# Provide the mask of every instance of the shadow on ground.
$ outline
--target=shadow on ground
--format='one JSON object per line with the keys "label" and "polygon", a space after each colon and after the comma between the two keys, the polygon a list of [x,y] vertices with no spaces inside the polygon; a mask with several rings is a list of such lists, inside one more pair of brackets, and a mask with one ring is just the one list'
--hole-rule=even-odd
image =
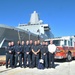
{"label": "shadow on ground", "polygon": [[5,69],[7,70],[0,71],[0,73],[2,73],[13,69]]}

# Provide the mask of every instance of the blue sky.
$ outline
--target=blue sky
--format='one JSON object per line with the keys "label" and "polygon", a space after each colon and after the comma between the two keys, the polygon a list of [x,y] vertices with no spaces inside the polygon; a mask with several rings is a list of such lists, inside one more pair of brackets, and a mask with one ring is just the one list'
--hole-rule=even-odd
{"label": "blue sky", "polygon": [[75,35],[75,0],[0,0],[0,24],[5,24],[7,25],[16,27],[19,23],[27,23],[29,22],[31,13],[33,13],[34,10],[38,11],[36,12],[39,13],[40,19],[41,19],[45,22],[43,23],[48,23],[50,25],[51,29],[51,30],[55,36],[55,37],[64,36]]}

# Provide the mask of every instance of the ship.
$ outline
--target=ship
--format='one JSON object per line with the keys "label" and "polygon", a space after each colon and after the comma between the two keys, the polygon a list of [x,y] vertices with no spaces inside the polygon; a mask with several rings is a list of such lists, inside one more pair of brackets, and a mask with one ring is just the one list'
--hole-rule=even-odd
{"label": "ship", "polygon": [[27,24],[20,24],[16,27],[7,26],[7,25],[0,24],[0,48],[6,45],[8,45],[6,44],[10,41],[14,41],[17,42],[18,40],[21,41],[23,40],[24,41],[32,39],[33,40],[39,40],[37,39],[44,40],[49,38],[53,38],[54,36],[52,32],[51,33],[51,29],[48,24],[44,24],[42,19],[41,21],[39,15],[35,10],[31,15],[30,20]]}

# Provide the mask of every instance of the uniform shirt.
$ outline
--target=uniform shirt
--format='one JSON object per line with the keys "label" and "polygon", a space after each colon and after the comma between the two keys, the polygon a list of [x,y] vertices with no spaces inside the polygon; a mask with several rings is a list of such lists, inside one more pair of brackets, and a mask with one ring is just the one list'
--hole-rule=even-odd
{"label": "uniform shirt", "polygon": [[35,44],[32,48],[36,53],[39,49],[40,48],[36,45]]}
{"label": "uniform shirt", "polygon": [[12,50],[11,46],[7,46],[6,53],[9,53],[10,50],[12,55],[13,52],[13,48]]}
{"label": "uniform shirt", "polygon": [[40,50],[41,48],[41,44],[39,44],[37,45]]}
{"label": "uniform shirt", "polygon": [[54,53],[56,50],[56,46],[53,44],[49,44],[48,47],[48,51],[52,53]]}
{"label": "uniform shirt", "polygon": [[30,45],[25,45],[24,49],[24,53],[32,51],[30,49]]}
{"label": "uniform shirt", "polygon": [[30,46],[30,50],[32,50],[33,46],[33,44],[29,44]]}
{"label": "uniform shirt", "polygon": [[47,53],[48,51],[48,45],[45,46]]}
{"label": "uniform shirt", "polygon": [[20,45],[16,45],[15,52],[15,53],[20,52],[21,54],[22,50],[22,46]]}
{"label": "uniform shirt", "polygon": [[14,45],[12,46],[11,47],[11,48],[14,54],[15,50],[15,45]]}
{"label": "uniform shirt", "polygon": [[25,44],[23,45],[21,45],[22,51],[23,54],[24,52],[24,50]]}
{"label": "uniform shirt", "polygon": [[47,53],[48,51],[47,46],[43,45],[41,47],[41,54]]}

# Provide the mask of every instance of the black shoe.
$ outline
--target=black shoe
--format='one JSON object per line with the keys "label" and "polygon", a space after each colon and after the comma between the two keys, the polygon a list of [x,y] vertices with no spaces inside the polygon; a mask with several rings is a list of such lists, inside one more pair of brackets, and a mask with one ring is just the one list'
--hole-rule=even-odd
{"label": "black shoe", "polygon": [[26,68],[26,66],[23,67]]}
{"label": "black shoe", "polygon": [[19,67],[24,68],[22,66]]}
{"label": "black shoe", "polygon": [[48,67],[51,68],[51,66]]}
{"label": "black shoe", "polygon": [[51,67],[55,69],[55,66],[53,66]]}
{"label": "black shoe", "polygon": [[13,69],[15,67],[10,67]]}
{"label": "black shoe", "polygon": [[7,66],[6,68],[8,68]]}
{"label": "black shoe", "polygon": [[29,68],[32,68],[32,66],[29,66]]}
{"label": "black shoe", "polygon": [[17,66],[14,66],[15,69]]}
{"label": "black shoe", "polygon": [[33,68],[34,68],[34,66],[30,67]]}
{"label": "black shoe", "polygon": [[48,69],[48,67],[44,67],[47,69]]}

